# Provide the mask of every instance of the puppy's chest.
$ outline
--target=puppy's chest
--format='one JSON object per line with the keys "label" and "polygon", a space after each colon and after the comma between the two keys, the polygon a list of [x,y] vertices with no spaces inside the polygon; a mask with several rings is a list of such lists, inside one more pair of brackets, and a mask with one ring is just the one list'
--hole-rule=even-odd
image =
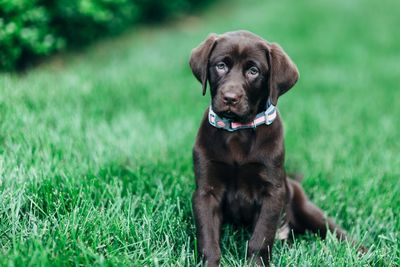
{"label": "puppy's chest", "polygon": [[254,217],[259,211],[262,201],[268,196],[268,192],[272,189],[271,183],[269,182],[267,169],[262,164],[254,163],[249,163],[241,166],[225,166],[223,171],[226,175],[223,175],[224,181],[223,209],[228,220],[238,223],[243,223],[248,224],[252,222]]}
{"label": "puppy's chest", "polygon": [[239,162],[247,160],[251,156],[253,150],[257,144],[253,137],[253,135],[249,134],[234,133],[227,135],[227,137],[222,139],[223,150],[226,150],[226,154],[232,162]]}
{"label": "puppy's chest", "polygon": [[270,169],[271,164],[268,164],[268,160],[265,149],[260,148],[254,133],[237,132],[237,133],[225,135],[221,143],[221,147],[213,147],[218,151],[224,153],[216,153],[219,157],[215,157],[219,163],[217,165],[218,173],[217,177],[220,178],[224,188],[223,201],[223,211],[227,220],[236,223],[252,224],[254,218],[259,212],[262,202],[269,194],[273,187],[274,182],[274,170]]}

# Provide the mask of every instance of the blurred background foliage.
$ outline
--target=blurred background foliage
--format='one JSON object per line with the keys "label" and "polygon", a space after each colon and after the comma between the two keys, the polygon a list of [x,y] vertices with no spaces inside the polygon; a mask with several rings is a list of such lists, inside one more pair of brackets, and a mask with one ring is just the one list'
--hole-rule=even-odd
{"label": "blurred background foliage", "polygon": [[[310,198],[347,230],[353,238],[370,248],[370,252],[362,257],[348,243],[336,241],[331,234],[326,241],[309,234],[297,237],[288,244],[276,242],[272,266],[400,266],[400,128],[399,117],[400,37],[398,33],[400,0],[369,1],[365,0],[279,0],[243,0],[221,1],[169,23],[169,18],[200,7],[187,1],[108,2],[102,1],[52,0],[51,5],[43,0],[0,0],[2,25],[1,54],[11,53],[16,44],[25,46],[13,57],[21,60],[21,53],[40,53],[41,57],[63,48],[69,49],[25,73],[0,73],[0,266],[197,266],[196,240],[190,199],[195,186],[193,174],[191,150],[204,109],[210,104],[209,91],[207,97],[201,97],[201,85],[193,76],[188,64],[191,49],[199,44],[211,32],[221,33],[239,29],[246,29],[282,46],[299,68],[301,77],[296,87],[279,99],[279,109],[283,117],[285,133],[286,165],[288,172],[304,174],[303,186]],[[245,259],[249,231],[225,226],[221,238],[222,266],[247,266]],[[72,48],[82,44],[78,33],[90,40],[125,29],[118,37],[106,38],[76,52]],[[141,25],[136,24],[164,18],[167,24]],[[5,12],[15,23],[5,22]],[[117,9],[117,3],[125,3],[128,7]],[[4,31],[12,32],[4,42]],[[122,11],[132,15],[129,22]],[[172,13],[175,4],[181,7]]]}
{"label": "blurred background foliage", "polygon": [[167,1],[159,0],[0,0],[0,70],[7,71],[25,67],[33,60],[66,48],[71,48],[80,46],[102,37],[119,33],[133,24],[138,23],[160,21],[195,9],[205,4],[211,0],[171,0]]}

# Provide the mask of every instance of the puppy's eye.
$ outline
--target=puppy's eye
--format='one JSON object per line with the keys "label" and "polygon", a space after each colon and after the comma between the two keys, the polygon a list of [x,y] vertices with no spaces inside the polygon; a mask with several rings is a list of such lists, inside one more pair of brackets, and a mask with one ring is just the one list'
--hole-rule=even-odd
{"label": "puppy's eye", "polygon": [[258,68],[253,66],[254,67],[249,68],[247,72],[248,75],[252,77],[254,77],[258,76],[259,72],[259,69]]}
{"label": "puppy's eye", "polygon": [[216,64],[216,68],[218,72],[223,73],[227,71],[228,69],[227,65],[223,62],[220,62]]}
{"label": "puppy's eye", "polygon": [[218,62],[220,63],[217,63],[216,67],[218,67],[216,68],[221,70],[225,68],[226,68],[226,64],[223,62]]}

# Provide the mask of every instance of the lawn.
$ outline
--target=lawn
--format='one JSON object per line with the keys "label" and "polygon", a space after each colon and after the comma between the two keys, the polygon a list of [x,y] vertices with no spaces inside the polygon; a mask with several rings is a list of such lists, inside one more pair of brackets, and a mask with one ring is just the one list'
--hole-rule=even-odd
{"label": "lawn", "polygon": [[[189,52],[210,32],[221,33],[228,30],[247,29],[282,45],[299,67],[301,78],[295,88],[280,99],[279,109],[284,121],[287,171],[304,173],[303,184],[311,199],[320,206],[354,237],[370,248],[368,255],[358,256],[354,248],[331,237],[322,240],[310,234],[296,238],[293,244],[276,243],[272,263],[276,266],[398,266],[400,262],[399,234],[400,226],[400,89],[400,37],[398,33],[400,1],[345,1],[287,1],[221,1],[205,12],[164,25],[142,26],[127,32],[120,37],[103,41],[81,51],[57,56],[24,74],[0,74],[0,266],[7,266],[93,266],[196,266],[194,224],[191,209],[191,194],[194,188],[191,150],[202,113],[209,103],[209,96],[202,98],[200,85],[192,75],[188,65]],[[249,233],[225,226],[222,240],[223,266],[245,266],[245,249]]]}

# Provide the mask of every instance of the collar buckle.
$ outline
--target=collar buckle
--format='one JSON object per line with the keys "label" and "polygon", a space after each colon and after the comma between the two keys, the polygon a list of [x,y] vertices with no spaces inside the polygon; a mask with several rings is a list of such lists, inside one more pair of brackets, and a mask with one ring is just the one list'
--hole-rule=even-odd
{"label": "collar buckle", "polygon": [[275,120],[277,113],[276,107],[271,103],[265,112],[264,111],[265,117],[265,124],[268,125],[273,124],[271,123]]}

